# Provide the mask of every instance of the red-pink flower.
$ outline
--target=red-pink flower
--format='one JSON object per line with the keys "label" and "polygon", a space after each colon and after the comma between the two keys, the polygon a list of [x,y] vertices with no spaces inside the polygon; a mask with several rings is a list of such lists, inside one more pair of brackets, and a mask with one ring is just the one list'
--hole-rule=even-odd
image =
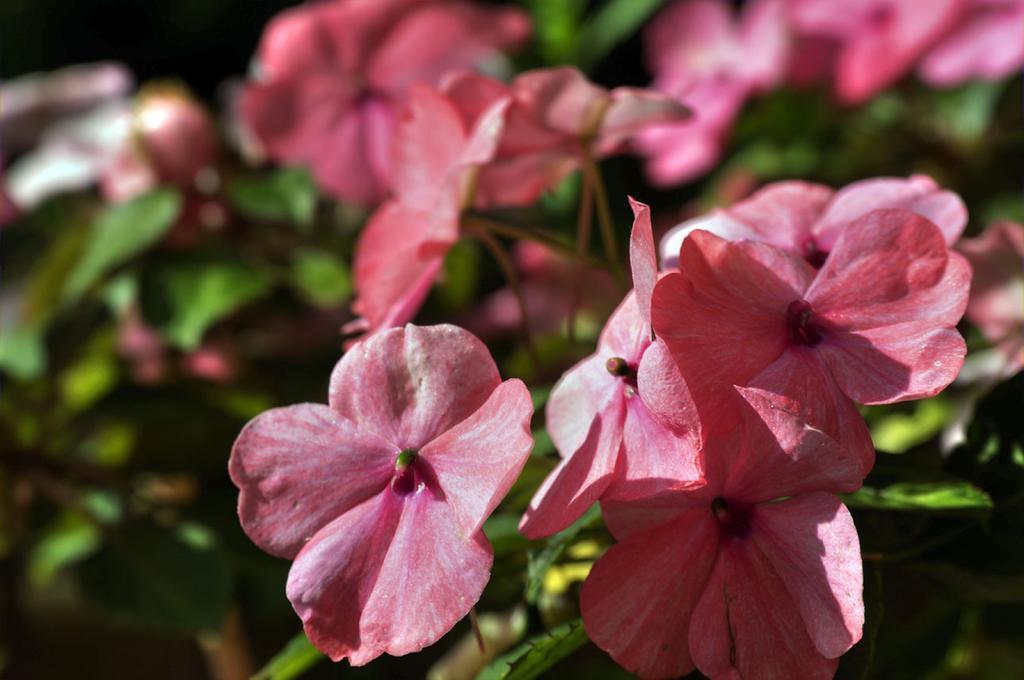
{"label": "red-pink flower", "polygon": [[931,49],[920,63],[919,72],[922,79],[934,85],[946,86],[957,85],[972,79],[998,80],[1018,72],[1024,63],[1024,0],[962,0],[961,14],[955,26]]}
{"label": "red-pink flower", "polygon": [[854,404],[883,404],[935,395],[954,379],[963,362],[966,346],[955,328],[966,306],[971,273],[965,258],[949,250],[938,227],[926,219],[902,208],[868,211],[842,230],[819,272],[797,254],[755,241],[728,241],[700,229],[683,241],[678,270],[659,279],[651,302],[654,333],[668,345],[690,389],[704,428],[714,431],[728,427],[735,418],[728,406],[728,388],[733,385],[754,386],[784,395],[801,407],[806,419],[858,453],[866,472],[873,463],[873,449],[865,425]]}
{"label": "red-pink flower", "polygon": [[507,100],[496,100],[468,126],[448,98],[426,86],[418,85],[412,88],[397,125],[393,180],[396,197],[381,205],[368,221],[357,245],[354,268],[357,297],[352,308],[361,318],[345,327],[347,332],[362,331],[372,333],[411,320],[426,296],[440,269],[445,254],[458,238],[461,212],[472,202],[474,184],[480,166],[493,157],[503,126]]}
{"label": "red-pink flower", "polygon": [[409,327],[384,332],[357,345],[341,359],[330,378],[329,405],[303,404],[266,411],[244,427],[232,451],[229,470],[240,491],[239,513],[244,530],[257,545],[275,555],[293,559],[286,591],[312,642],[335,661],[346,657],[354,665],[363,665],[383,653],[402,656],[434,643],[472,608],[487,581],[493,554],[480,526],[513,484],[532,447],[529,424],[533,410],[528,391],[520,380],[502,381],[486,347],[468,332],[453,326]]}
{"label": "red-pink flower", "polygon": [[259,76],[242,97],[241,114],[271,157],[282,162],[308,165],[323,188],[342,199],[365,204],[378,203],[392,188],[391,149],[395,114],[413,83],[437,84],[445,71],[472,66],[504,49],[520,44],[530,32],[528,18],[518,9],[485,6],[454,0],[330,0],[287,10],[270,23],[259,47]]}
{"label": "red-pink flower", "polygon": [[544,191],[555,188],[567,175],[579,168],[586,157],[601,158],[627,150],[641,131],[653,125],[684,120],[690,117],[690,110],[672,98],[650,90],[622,87],[608,90],[591,82],[574,67],[558,67],[533,70],[519,75],[510,85],[469,72],[457,74],[447,80],[444,89],[469,122],[496,101],[507,98],[511,100],[504,131],[494,159],[480,171],[476,204],[480,207],[526,205],[534,203]]}
{"label": "red-pink flower", "polygon": [[957,247],[971,262],[974,274],[966,316],[1002,354],[1004,363],[999,374],[1008,375],[1024,366],[1024,226],[1008,221],[992,223],[979,237],[961,240]]}
{"label": "red-pink flower", "polygon": [[958,23],[963,0],[790,0],[791,16],[795,29],[804,35],[832,40],[837,46],[835,73],[837,94],[842,101],[853,104],[866,101],[910,72],[928,49]]}
{"label": "red-pink flower", "polygon": [[581,590],[581,609],[588,636],[622,666],[645,679],[683,676],[696,668],[710,678],[832,678],[839,657],[860,639],[864,617],[860,547],[856,529],[848,510],[833,493],[859,487],[864,473],[855,454],[792,414],[774,395],[755,389],[726,390],[743,414],[742,425],[707,441],[703,454],[706,484],[684,484],[650,497],[623,502],[601,501],[606,523],[618,543],[596,562]]}
{"label": "red-pink flower", "polygon": [[772,88],[784,75],[789,48],[789,40],[783,0],[753,0],[737,16],[725,0],[680,0],[653,19],[646,35],[647,56],[651,71],[655,74],[654,87],[682,101],[696,112],[690,122],[654,127],[638,139],[638,149],[650,159],[647,168],[651,181],[660,185],[670,185],[693,178],[709,170],[717,160],[734,121],[750,94]]}
{"label": "red-pink flower", "polygon": [[[597,351],[568,371],[554,387],[546,407],[547,429],[562,458],[533,498],[521,522],[520,531],[530,538],[553,534],[572,523],[600,498],[614,497],[623,498],[652,492],[661,479],[698,479],[700,475],[695,456],[699,432],[685,383],[681,380],[663,343],[651,340],[650,301],[658,273],[648,207],[633,202],[636,217],[631,240],[630,257],[635,286],[608,321],[599,340]],[[666,417],[657,421],[652,414],[651,404]]]}
{"label": "red-pink flower", "polygon": [[940,188],[930,177],[915,174],[907,179],[882,177],[855,182],[836,191],[824,185],[799,181],[786,181],[769,184],[746,199],[728,208],[716,210],[705,216],[688,221],[667,232],[660,244],[663,267],[675,267],[681,245],[689,233],[702,229],[731,240],[744,239],[765,242],[801,255],[817,267],[822,264],[844,230],[865,214],[875,209],[900,208],[912,211],[934,222],[942,232],[947,244],[952,245],[959,237],[967,223],[967,209],[957,194]]}

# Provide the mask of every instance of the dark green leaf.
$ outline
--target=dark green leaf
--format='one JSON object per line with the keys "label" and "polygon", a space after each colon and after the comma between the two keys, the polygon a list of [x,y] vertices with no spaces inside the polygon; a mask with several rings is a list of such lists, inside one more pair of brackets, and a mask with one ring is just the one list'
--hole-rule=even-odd
{"label": "dark green leaf", "polygon": [[47,363],[46,352],[40,332],[36,329],[22,326],[11,326],[0,329],[0,369],[12,376],[21,380],[30,380],[40,377],[46,369]]}
{"label": "dark green leaf", "polygon": [[301,632],[295,636],[259,671],[250,680],[290,680],[300,676],[326,657],[315,648],[304,633]]}
{"label": "dark green leaf", "polygon": [[241,176],[233,178],[227,185],[227,194],[232,203],[240,212],[249,217],[271,221],[284,221],[293,223],[301,227],[307,227],[312,224],[315,211],[317,195],[316,186],[307,170],[299,168],[285,168],[261,175]]}
{"label": "dark green leaf", "polygon": [[938,434],[950,419],[952,409],[950,403],[939,397],[915,402],[913,413],[891,413],[874,420],[871,426],[871,434],[876,448],[891,453],[902,453]]}
{"label": "dark green leaf", "polygon": [[526,596],[527,602],[534,603],[538,596],[546,573],[568,547],[583,530],[597,525],[601,518],[600,507],[595,504],[581,517],[569,527],[551,537],[543,548],[536,552],[531,551],[528,566]]}
{"label": "dark green leaf", "polygon": [[573,62],[576,55],[579,37],[579,25],[586,6],[586,0],[530,0],[530,10],[534,18],[535,36],[540,53],[548,63],[564,64]]}
{"label": "dark green leaf", "polygon": [[909,511],[956,512],[986,510],[992,508],[992,501],[985,492],[964,481],[953,480],[939,482],[899,483],[878,489],[865,487],[851,494],[844,495],[844,501],[849,507],[888,510]]}
{"label": "dark green leaf", "polygon": [[79,296],[106,273],[159,241],[174,223],[180,211],[181,199],[177,193],[168,189],[160,189],[120,204],[106,208],[97,218],[90,229],[84,252],[66,281],[63,291],[64,300],[69,300]]}
{"label": "dark green leaf", "polygon": [[914,572],[926,575],[946,585],[954,596],[965,601],[976,603],[1024,604],[1024,574],[990,574],[973,572],[954,565],[944,564],[918,564],[910,567]]}
{"label": "dark green leaf", "polygon": [[610,53],[618,44],[633,35],[647,19],[663,4],[665,0],[608,0],[595,15],[584,23],[580,31],[579,40],[579,65],[584,70],[591,69]]}
{"label": "dark green leaf", "polygon": [[313,304],[322,307],[334,307],[345,301],[353,291],[350,273],[344,261],[338,257],[322,250],[314,249],[303,249],[296,252],[292,259],[291,268],[291,282],[299,292]]}
{"label": "dark green leaf", "polygon": [[80,566],[79,575],[84,594],[102,611],[127,622],[155,629],[191,633],[218,631],[230,601],[231,580],[224,556],[211,536],[198,541],[195,531],[173,531],[152,525],[134,524],[113,533],[101,551]]}
{"label": "dark green leaf", "polygon": [[166,308],[167,318],[157,326],[171,343],[185,350],[191,350],[199,345],[208,327],[266,293],[270,287],[269,277],[235,260],[220,260],[209,262],[191,262],[163,268],[155,274],[155,293],[161,297]]}
{"label": "dark green leaf", "polygon": [[557,663],[579,649],[589,641],[581,621],[577,619],[563,624],[540,636],[534,638],[494,661],[477,676],[477,680],[528,680],[538,677]]}

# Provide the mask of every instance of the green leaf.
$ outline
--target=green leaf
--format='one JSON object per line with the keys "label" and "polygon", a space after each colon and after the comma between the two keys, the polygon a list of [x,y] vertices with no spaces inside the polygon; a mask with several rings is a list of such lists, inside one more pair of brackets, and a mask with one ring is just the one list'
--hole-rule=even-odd
{"label": "green leaf", "polygon": [[312,225],[315,212],[317,196],[316,186],[307,170],[300,168],[284,168],[266,174],[234,177],[227,185],[227,197],[239,211],[248,217],[270,221],[285,221],[306,228]]}
{"label": "green leaf", "polygon": [[264,295],[270,289],[270,280],[266,275],[234,260],[221,260],[205,262],[189,262],[163,268],[155,274],[155,292],[165,303],[167,318],[157,326],[168,341],[186,351],[194,349],[199,345],[206,330],[212,325],[252,301]]}
{"label": "green leaf", "polygon": [[934,104],[930,109],[934,125],[942,132],[952,139],[963,142],[971,142],[981,137],[989,127],[1001,94],[1005,88],[1005,82],[977,80],[956,89],[934,91],[933,97]]}
{"label": "green leaf", "polygon": [[603,59],[621,42],[632,36],[649,17],[663,4],[665,0],[609,0],[593,17],[585,22],[581,28],[579,36],[579,65],[585,71],[591,69]]}
{"label": "green leaf", "polygon": [[477,676],[477,680],[528,680],[538,677],[557,663],[579,649],[589,641],[581,621],[577,619],[563,624],[540,636],[534,638],[494,661]]}
{"label": "green leaf", "polygon": [[291,282],[300,293],[313,304],[322,307],[334,307],[346,300],[352,292],[352,285],[350,273],[344,261],[328,252],[317,249],[301,249],[294,254],[291,264]]}
{"label": "green leaf", "polygon": [[517,529],[521,517],[517,514],[494,514],[484,523],[483,530],[491,545],[495,556],[498,557],[523,550],[531,545],[531,541],[522,535]]}
{"label": "green leaf", "polygon": [[569,527],[551,537],[543,548],[538,551],[531,551],[529,557],[526,592],[526,601],[532,604],[536,602],[546,573],[568,547],[583,530],[597,525],[601,518],[600,508],[596,503],[581,517]]}
{"label": "green leaf", "polygon": [[153,629],[189,633],[218,631],[230,602],[232,583],[225,556],[216,543],[198,541],[188,532],[176,532],[152,525],[139,523],[126,526],[111,535],[103,549],[79,567],[79,579],[85,596],[97,606],[97,610],[129,623]]}
{"label": "green leaf", "polygon": [[159,241],[175,222],[181,207],[181,199],[174,190],[160,189],[146,194],[127,202],[111,206],[102,211],[92,225],[87,240],[84,252],[66,280],[63,290],[63,297],[66,302],[77,297],[108,272]]}
{"label": "green leaf", "polygon": [[30,380],[40,377],[46,369],[47,363],[47,355],[39,329],[22,326],[11,326],[0,329],[0,369],[20,380]]}
{"label": "green leaf", "polygon": [[432,292],[432,300],[443,307],[446,311],[453,312],[465,309],[476,300],[480,279],[480,263],[481,255],[477,242],[470,240],[462,240],[452,247],[444,259],[441,279]]}
{"label": "green leaf", "polygon": [[99,548],[102,538],[98,527],[78,514],[67,512],[57,517],[47,528],[31,550],[27,566],[28,577],[38,587],[44,587],[50,584],[59,572],[65,567],[85,559]]}
{"label": "green leaf", "polygon": [[871,425],[871,435],[876,448],[891,453],[903,453],[909,449],[930,439],[941,431],[950,419],[952,410],[950,404],[942,398],[934,398],[915,402],[913,413],[892,413],[879,418]]}
{"label": "green leaf", "polygon": [[989,496],[983,491],[965,481],[954,480],[950,481],[911,483],[898,483],[879,489],[864,487],[854,493],[843,495],[844,501],[849,507],[872,509],[904,511],[960,512],[986,510],[992,508],[992,502]]}
{"label": "green leaf", "polygon": [[314,647],[305,634],[300,632],[289,641],[262,669],[252,676],[251,680],[290,680],[300,676],[326,657]]}
{"label": "green leaf", "polygon": [[529,4],[534,20],[535,38],[540,52],[547,63],[560,64],[574,63],[579,39],[579,25],[586,6],[586,0],[531,0]]}

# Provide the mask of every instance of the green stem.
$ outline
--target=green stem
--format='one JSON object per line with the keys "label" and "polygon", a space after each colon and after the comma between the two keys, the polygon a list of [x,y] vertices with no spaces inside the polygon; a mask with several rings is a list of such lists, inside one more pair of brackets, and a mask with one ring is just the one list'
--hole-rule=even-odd
{"label": "green stem", "polygon": [[615,232],[614,222],[604,182],[596,162],[588,149],[584,146],[583,155],[583,170],[593,188],[594,201],[596,208],[605,254],[612,268],[613,273],[620,284],[625,284],[625,277],[623,272],[621,258]]}
{"label": "green stem", "polygon": [[517,240],[525,240],[535,242],[545,246],[571,259],[578,259],[590,266],[607,269],[607,263],[585,254],[580,254],[572,246],[538,230],[521,227],[500,222],[477,215],[468,214],[463,216],[462,223],[465,228],[482,230],[500,236]]}
{"label": "green stem", "polygon": [[588,174],[584,173],[581,184],[577,222],[576,247],[577,261],[573,286],[571,292],[569,312],[567,322],[567,333],[569,341],[574,343],[576,339],[576,319],[580,301],[584,268],[583,258],[588,250],[592,228],[593,214],[592,186]]}

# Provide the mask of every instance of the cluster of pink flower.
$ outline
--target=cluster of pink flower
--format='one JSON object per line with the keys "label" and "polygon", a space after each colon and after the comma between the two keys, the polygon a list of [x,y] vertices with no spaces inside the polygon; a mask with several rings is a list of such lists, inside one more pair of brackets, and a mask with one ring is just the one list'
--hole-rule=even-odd
{"label": "cluster of pink flower", "polygon": [[[359,341],[343,356],[330,379],[329,405],[305,404],[267,411],[245,426],[232,452],[229,471],[241,491],[239,511],[247,535],[268,552],[294,560],[286,591],[314,644],[333,658],[363,665],[383,653],[407,654],[435,642],[472,608],[484,589],[493,557],[481,526],[515,481],[532,448],[530,395],[520,380],[502,380],[485,345],[460,327],[403,325],[415,316],[471,209],[526,205],[592,160],[629,148],[656,153],[654,176],[667,181],[693,166],[701,145],[663,142],[672,126],[712,140],[750,92],[773,81],[790,43],[787,26],[813,26],[839,47],[840,94],[851,99],[882,86],[929,49],[924,73],[951,72],[933,3],[864,0],[852,11],[829,2],[753,1],[735,27],[724,2],[688,0],[670,7],[649,32],[661,93],[629,88],[601,89],[571,67],[526,72],[507,84],[464,69],[525,38],[529,27],[520,12],[453,1],[419,2],[325,2],[290,11],[271,24],[260,50],[260,80],[245,95],[241,106],[266,151],[283,160],[309,164],[324,187],[346,198],[379,204],[361,236],[355,263]],[[545,424],[563,459],[534,497],[519,528],[534,539],[565,529],[598,500],[616,545],[598,560],[582,588],[581,607],[587,634],[621,664],[643,677],[671,677],[697,669],[714,677],[832,677],[840,656],[860,639],[864,615],[859,540],[850,515],[836,494],[857,490],[874,463],[874,447],[856,404],[883,404],[935,395],[957,377],[966,344],[954,328],[967,307],[971,270],[966,258],[952,249],[968,218],[961,199],[924,177],[862,181],[838,191],[799,181],[769,185],[745,201],[673,230],[663,241],[660,267],[648,207],[636,202],[629,254],[634,287],[607,322],[595,353],[570,370],[550,393]],[[1007,11],[1020,3],[950,2],[939,3],[964,29],[963,12]],[[961,58],[959,74],[992,75],[995,65]],[[695,134],[681,96],[711,128]],[[891,46],[914,42],[913,58],[893,58]],[[944,41],[965,40],[942,17]],[[995,336],[1018,318],[991,322]],[[1004,307],[997,295],[980,314]],[[883,74],[869,64],[888,61]]]}

